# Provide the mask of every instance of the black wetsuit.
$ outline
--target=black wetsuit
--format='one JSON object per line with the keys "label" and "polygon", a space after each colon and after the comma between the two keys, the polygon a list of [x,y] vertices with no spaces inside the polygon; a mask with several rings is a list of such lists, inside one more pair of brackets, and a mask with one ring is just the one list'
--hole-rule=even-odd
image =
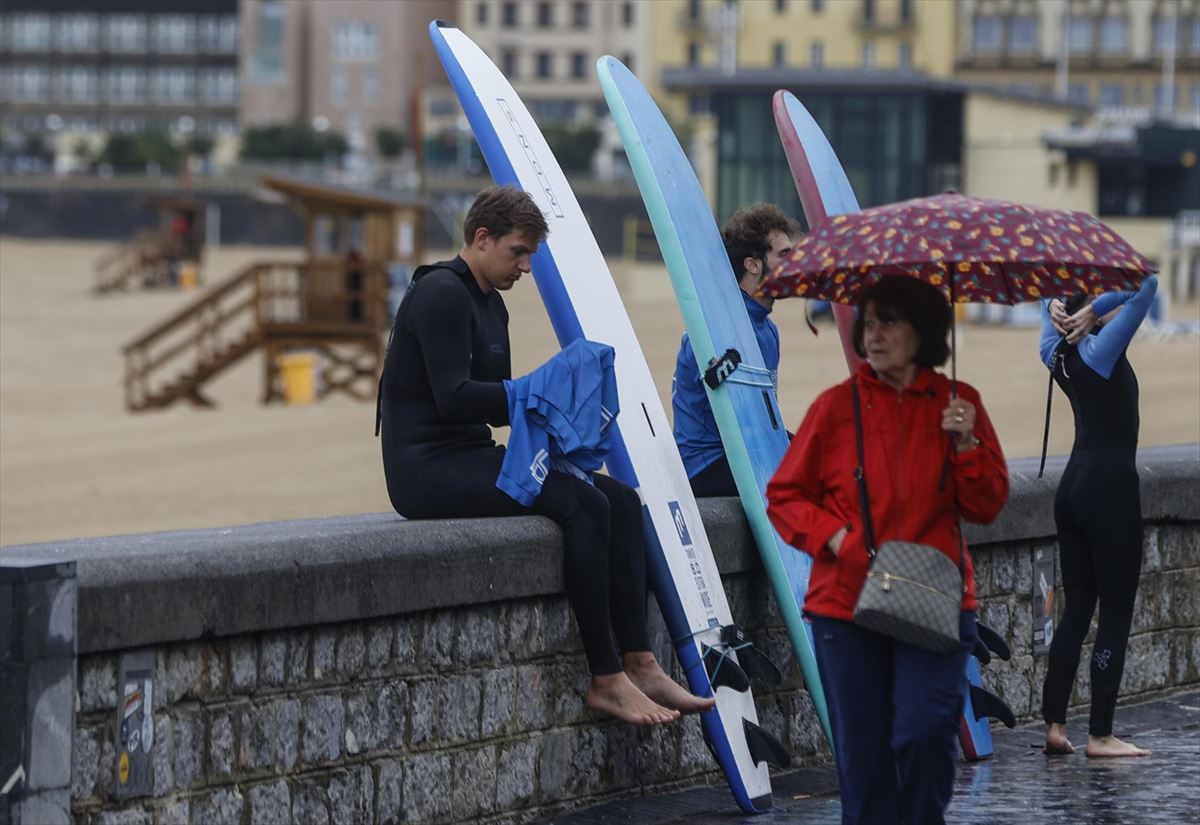
{"label": "black wetsuit", "polygon": [[494,443],[489,426],[510,423],[504,381],[511,378],[507,309],[498,291],[482,292],[462,257],[418,270],[396,315],[380,385],[380,411],[384,470],[390,500],[397,513],[411,519],[543,514],[559,524],[565,536],[564,579],[593,675],[610,674],[622,670],[614,635],[622,653],[649,650],[646,628],[645,548],[640,500],[635,490],[606,476],[595,475],[595,487],[571,475],[551,470],[533,507],[524,507],[496,487],[505,449]]}
{"label": "black wetsuit", "polygon": [[[1065,607],[1052,641],[1043,696],[1043,714],[1045,722],[1064,724],[1081,652],[1098,601],[1100,611],[1091,664],[1091,712],[1088,732],[1094,736],[1111,736],[1142,561],[1143,526],[1136,458],[1139,424],[1137,379],[1124,351],[1145,310],[1127,305],[1123,321],[1128,330],[1105,330],[1119,335],[1114,341],[1100,342],[1114,348],[1114,362],[1062,343],[1053,362],[1053,377],[1070,400],[1075,420],[1075,438],[1070,458],[1058,487],[1055,503]],[[1112,364],[1107,379],[1101,372]]]}

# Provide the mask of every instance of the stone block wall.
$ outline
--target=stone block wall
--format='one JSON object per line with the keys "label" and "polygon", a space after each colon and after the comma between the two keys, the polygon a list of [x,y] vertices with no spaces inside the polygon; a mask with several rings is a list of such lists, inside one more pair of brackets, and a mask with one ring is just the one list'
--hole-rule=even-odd
{"label": "stone block wall", "polygon": [[[21,559],[76,563],[78,602],[77,710],[72,725],[70,818],[80,825],[252,825],[256,823],[524,822],[604,800],[704,783],[723,783],[693,718],[646,732],[608,721],[585,709],[586,670],[573,619],[561,588],[561,537],[547,521],[534,518],[408,523],[384,515],[6,548],[0,566]],[[1149,456],[1142,489],[1147,521],[1144,570],[1122,694],[1125,701],[1200,681],[1200,445]],[[1014,659],[985,667],[984,680],[1025,720],[1038,717],[1045,658],[1032,655],[1034,551],[1054,547],[1051,499],[1054,477],[1039,482],[1013,461],[1013,497],[996,525],[970,530],[983,620],[1010,640]],[[700,507],[735,620],[785,671],[782,685],[756,692],[760,724],[786,743],[800,766],[830,761],[740,508],[735,500],[705,500]],[[134,651],[152,651],[154,664],[152,787],[142,798],[116,798],[119,658]],[[673,661],[665,628],[652,607],[652,644],[663,661]],[[1085,664],[1075,705],[1088,701]]]}

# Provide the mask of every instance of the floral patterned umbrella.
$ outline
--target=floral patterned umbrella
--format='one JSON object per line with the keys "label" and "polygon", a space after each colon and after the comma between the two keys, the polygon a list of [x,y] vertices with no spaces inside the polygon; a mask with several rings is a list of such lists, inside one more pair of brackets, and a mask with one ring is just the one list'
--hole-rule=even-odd
{"label": "floral patterned umbrella", "polygon": [[1083,212],[1038,208],[1004,201],[981,199],[950,193],[830,217],[797,243],[792,252],[759,291],[776,298],[794,296],[852,303],[862,288],[884,274],[913,274],[943,289],[951,303],[1015,303],[1049,297],[1136,289],[1141,279],[1153,271],[1153,265],[1098,219]]}

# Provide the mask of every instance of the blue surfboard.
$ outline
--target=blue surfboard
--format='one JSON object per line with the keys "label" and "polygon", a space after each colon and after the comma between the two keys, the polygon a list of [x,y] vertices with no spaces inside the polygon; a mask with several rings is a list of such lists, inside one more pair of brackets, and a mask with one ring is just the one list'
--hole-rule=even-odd
{"label": "blue surfboard", "polygon": [[[810,227],[815,226],[830,216],[861,211],[847,176],[830,143],[812,116],[793,94],[780,90],[773,96],[773,109],[779,135]],[[964,710],[960,722],[960,744],[965,757],[970,761],[987,759],[993,752],[988,713],[1011,714],[1001,700],[983,689],[980,662],[973,656],[968,658],[964,688]],[[849,335],[854,315],[849,307],[834,304],[834,308],[847,361],[853,373],[861,359],[853,351]]]}
{"label": "blue surfboard", "polygon": [[828,714],[813,647],[811,626],[802,618],[801,609],[808,585],[812,559],[784,543],[767,519],[765,489],[790,444],[778,403],[774,383],[766,368],[716,223],[695,173],[663,115],[637,77],[616,59],[605,55],[597,63],[598,76],[647,209],[697,360],[696,369],[702,373],[712,358],[732,347],[741,355],[741,363],[717,389],[706,388],[738,491],[804,680],[826,736],[832,747]]}
{"label": "blue surfboard", "polygon": [[757,812],[772,807],[769,765],[789,762],[784,747],[758,725],[749,677],[778,678],[778,671],[760,653],[744,645],[732,618],[716,564],[657,390],[624,306],[587,220],[565,176],[529,112],[502,73],[466,35],[450,24],[434,21],[429,33],[495,181],[528,191],[546,217],[551,232],[531,260],[533,275],[560,344],[583,338],[612,345],[616,353],[614,368],[622,412],[613,426],[613,446],[605,465],[612,476],[636,488],[643,502],[648,544],[648,573],[691,691],[716,697],[716,708],[700,715],[704,737],[725,774],[736,802],[746,812]]}

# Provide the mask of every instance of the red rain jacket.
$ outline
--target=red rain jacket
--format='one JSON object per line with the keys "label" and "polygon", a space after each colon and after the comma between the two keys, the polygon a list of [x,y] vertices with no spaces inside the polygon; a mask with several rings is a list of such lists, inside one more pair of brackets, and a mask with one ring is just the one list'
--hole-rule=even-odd
{"label": "red rain jacket", "polygon": [[[1009,489],[1007,465],[994,430],[975,388],[958,381],[958,395],[976,407],[975,436],[981,444],[958,455],[941,425],[942,413],[950,399],[951,380],[931,369],[920,369],[912,384],[900,392],[877,379],[865,363],[857,371],[863,418],[865,471],[877,545],[893,539],[933,545],[957,562],[960,550],[957,516],[976,523],[993,522],[1007,500]],[[859,494],[853,472],[857,464],[851,383],[850,379],[822,393],[813,403],[782,462],[767,487],[768,517],[785,541],[815,558],[803,610],[826,617],[852,621],[853,609],[866,577],[868,559],[864,541]],[[972,565],[969,552],[965,561],[966,581],[963,610],[977,609]],[[827,542],[842,527],[849,529],[836,557],[828,548]]]}

